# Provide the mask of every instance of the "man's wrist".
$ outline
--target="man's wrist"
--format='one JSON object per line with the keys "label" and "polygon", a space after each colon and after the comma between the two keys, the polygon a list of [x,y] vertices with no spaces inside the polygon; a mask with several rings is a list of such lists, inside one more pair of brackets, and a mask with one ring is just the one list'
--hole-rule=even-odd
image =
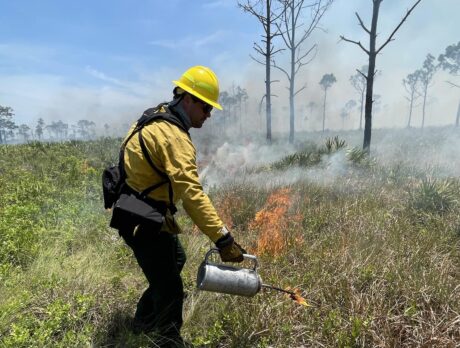
{"label": "man's wrist", "polygon": [[218,239],[215,243],[216,247],[220,249],[224,248],[234,243],[234,239],[233,237],[228,230],[224,226],[221,231],[225,233],[223,236]]}
{"label": "man's wrist", "polygon": [[225,225],[221,228],[220,233],[224,236],[230,233],[230,232]]}

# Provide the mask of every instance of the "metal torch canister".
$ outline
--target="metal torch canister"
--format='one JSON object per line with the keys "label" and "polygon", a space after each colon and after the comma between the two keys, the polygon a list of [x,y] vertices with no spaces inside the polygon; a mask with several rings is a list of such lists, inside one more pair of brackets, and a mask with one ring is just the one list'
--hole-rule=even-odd
{"label": "metal torch canister", "polygon": [[199,267],[197,277],[197,288],[201,290],[251,297],[257,294],[260,290],[262,286],[262,281],[257,272],[258,262],[256,256],[247,254],[243,254],[243,258],[253,261],[253,267],[249,269],[232,266],[224,264],[210,262],[209,259],[212,254],[217,253],[218,255],[218,249],[212,248],[207,252],[204,260]]}

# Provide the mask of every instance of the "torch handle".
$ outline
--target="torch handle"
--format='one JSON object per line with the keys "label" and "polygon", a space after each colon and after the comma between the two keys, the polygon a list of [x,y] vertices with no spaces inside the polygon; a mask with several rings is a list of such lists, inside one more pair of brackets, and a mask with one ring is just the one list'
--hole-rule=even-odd
{"label": "torch handle", "polygon": [[[243,257],[246,259],[253,261],[253,270],[256,271],[258,267],[258,260],[256,256],[255,255],[247,254],[243,254]],[[207,264],[209,263],[208,261],[209,257],[213,254],[219,254],[219,249],[215,248],[212,248],[206,253],[204,262]]]}

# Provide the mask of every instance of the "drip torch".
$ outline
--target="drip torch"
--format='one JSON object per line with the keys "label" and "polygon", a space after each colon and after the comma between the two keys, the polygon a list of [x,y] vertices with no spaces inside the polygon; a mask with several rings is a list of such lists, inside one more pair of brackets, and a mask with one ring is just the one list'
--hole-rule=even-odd
{"label": "drip torch", "polygon": [[253,262],[252,268],[245,268],[233,266],[227,264],[215,263],[209,260],[212,254],[219,254],[218,249],[212,248],[206,253],[205,258],[198,269],[197,280],[197,288],[200,290],[250,297],[254,296],[263,288],[261,287],[289,294],[290,298],[301,304],[306,305],[306,301],[295,291],[291,291],[274,286],[262,283],[262,279],[257,272],[258,265],[258,261],[256,256],[248,254],[243,254],[244,258]]}

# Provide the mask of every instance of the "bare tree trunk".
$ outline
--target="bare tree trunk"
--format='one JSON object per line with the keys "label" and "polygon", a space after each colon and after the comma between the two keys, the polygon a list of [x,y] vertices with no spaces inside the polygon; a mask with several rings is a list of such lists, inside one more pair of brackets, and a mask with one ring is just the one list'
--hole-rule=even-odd
{"label": "bare tree trunk", "polygon": [[368,153],[370,153],[371,136],[372,126],[372,115],[373,93],[373,85],[375,72],[376,52],[376,36],[377,24],[379,12],[379,8],[382,0],[374,0],[373,5],[373,12],[371,28],[370,35],[369,58],[369,64],[367,76],[366,94],[365,115],[365,127],[364,134],[363,149]]}
{"label": "bare tree trunk", "polygon": [[408,128],[410,128],[411,124],[411,120],[413,107],[414,93],[413,91],[410,99],[409,114],[408,122],[407,127]]}
{"label": "bare tree trunk", "polygon": [[362,130],[363,111],[364,103],[364,88],[361,94],[360,111],[360,117],[359,130]]}
{"label": "bare tree trunk", "polygon": [[[295,119],[294,100],[295,76],[295,65],[296,51],[293,49],[291,49],[291,69],[290,78],[289,82],[290,82],[289,92],[290,114],[290,126],[289,143],[293,143],[294,139],[295,127],[295,122],[294,124]],[[292,8],[291,24],[292,32],[291,34],[292,38],[292,42],[295,42],[295,23],[294,8]]]}
{"label": "bare tree trunk", "polygon": [[421,127],[423,131],[424,128],[425,119],[426,109],[426,105],[427,93],[428,85],[425,85],[424,91],[424,95],[422,111],[422,123]]}
{"label": "bare tree trunk", "polygon": [[290,84],[291,85],[290,92],[289,100],[290,104],[290,128],[289,139],[289,143],[293,143],[294,141],[295,127],[295,119],[294,100],[294,92],[293,90],[294,86],[294,82],[292,80]]}
{"label": "bare tree trunk", "polygon": [[268,53],[271,52],[271,18],[270,20],[271,14],[271,1],[266,1],[267,18],[266,37],[267,38],[266,43],[266,50],[267,54],[265,55],[266,77],[266,125],[267,129],[266,132],[266,136],[267,142],[271,144],[272,140],[271,123],[272,119],[271,110],[272,112],[271,105],[271,54]]}
{"label": "bare tree trunk", "polygon": [[266,90],[267,95],[266,98],[266,138],[269,144],[270,143],[272,142],[272,134],[271,127],[272,119],[271,98],[270,94],[271,92],[271,88],[269,80],[270,78],[270,69],[268,65],[267,65],[266,69],[267,73]]}

